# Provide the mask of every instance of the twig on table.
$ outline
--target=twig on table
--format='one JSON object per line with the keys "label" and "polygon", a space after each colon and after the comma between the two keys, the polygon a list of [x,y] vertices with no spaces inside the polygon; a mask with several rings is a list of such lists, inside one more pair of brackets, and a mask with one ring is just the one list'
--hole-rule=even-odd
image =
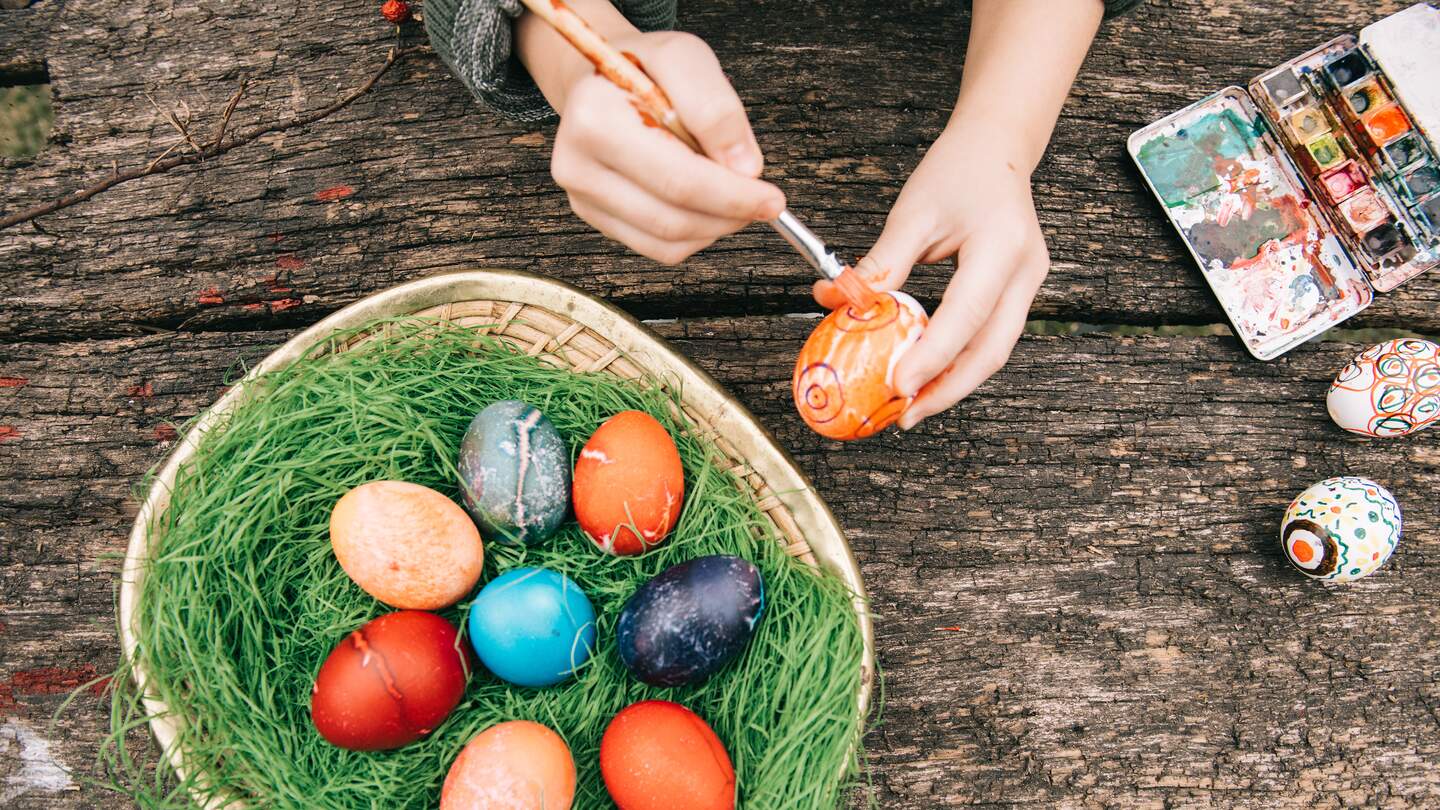
{"label": "twig on table", "polygon": [[80,203],[119,184],[151,175],[163,173],[175,168],[195,164],[210,158],[217,157],[269,134],[307,126],[338,112],[371,90],[396,62],[414,50],[397,47],[389,51],[380,67],[362,84],[324,107],[285,121],[257,126],[211,144],[194,152],[153,160],[145,166],[119,171],[118,167],[105,179],[55,200],[0,217],[0,230],[41,217]]}
{"label": "twig on table", "polygon": [[231,117],[247,87],[248,79],[242,76],[238,87],[228,102],[223,112],[222,117],[211,145],[218,145],[222,142]]}

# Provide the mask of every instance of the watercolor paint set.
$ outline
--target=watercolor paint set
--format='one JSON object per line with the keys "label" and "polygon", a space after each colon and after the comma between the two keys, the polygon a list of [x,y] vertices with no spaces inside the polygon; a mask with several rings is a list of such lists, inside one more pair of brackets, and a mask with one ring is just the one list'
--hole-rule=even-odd
{"label": "watercolor paint set", "polygon": [[1262,361],[1274,358],[1367,307],[1375,292],[1386,292],[1440,264],[1440,7],[1423,2],[1369,25],[1356,36],[1339,37],[1256,77],[1247,88],[1231,86],[1133,133],[1127,146],[1145,179],[1196,260],[1247,350]]}

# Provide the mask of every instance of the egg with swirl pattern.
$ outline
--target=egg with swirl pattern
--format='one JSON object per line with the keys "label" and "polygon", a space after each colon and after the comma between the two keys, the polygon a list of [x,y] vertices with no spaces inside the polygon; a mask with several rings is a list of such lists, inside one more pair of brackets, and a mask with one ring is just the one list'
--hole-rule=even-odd
{"label": "egg with swirl pattern", "polygon": [[653,686],[675,686],[697,683],[715,673],[740,654],[753,635],[764,606],[763,578],[758,568],[743,558],[726,555],[713,555],[693,559],[668,568],[637,590],[624,605],[617,624],[617,643],[622,662],[635,678]]}
{"label": "egg with swirl pattern", "polygon": [[800,415],[813,430],[826,437],[844,441],[866,438],[893,424],[914,398],[900,395],[894,385],[894,372],[900,358],[920,337],[929,320],[922,306],[908,295],[897,291],[879,294],[877,303],[864,312],[847,305],[830,312],[814,329],[801,350],[792,374],[792,395]]}

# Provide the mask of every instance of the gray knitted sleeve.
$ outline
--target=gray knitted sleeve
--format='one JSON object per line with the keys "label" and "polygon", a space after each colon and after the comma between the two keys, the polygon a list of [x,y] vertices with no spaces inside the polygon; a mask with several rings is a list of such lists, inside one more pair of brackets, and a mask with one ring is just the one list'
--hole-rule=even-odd
{"label": "gray knitted sleeve", "polygon": [[[513,47],[513,21],[525,10],[520,0],[424,0],[423,14],[426,31],[436,52],[451,70],[484,105],[522,124],[550,120],[555,114],[515,54]],[[625,16],[642,32],[674,28],[676,0],[612,0]]]}

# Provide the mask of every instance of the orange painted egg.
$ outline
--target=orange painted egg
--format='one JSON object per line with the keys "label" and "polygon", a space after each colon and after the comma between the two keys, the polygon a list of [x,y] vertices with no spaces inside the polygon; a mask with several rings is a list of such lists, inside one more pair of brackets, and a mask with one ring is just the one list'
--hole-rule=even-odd
{"label": "orange painted egg", "polygon": [[732,763],[721,740],[704,720],[684,706],[668,701],[652,700],[629,705],[614,717],[603,735],[600,750],[600,767],[607,790],[619,810],[731,810],[736,804],[736,783]]}
{"label": "orange painted egg", "polygon": [[330,536],[334,552],[342,568],[363,590],[382,602],[401,609],[432,610],[450,606],[470,593],[480,578],[484,549],[478,529],[460,506],[442,494],[426,487],[401,481],[376,481],[351,489],[336,503],[330,518]]}
{"label": "orange painted egg", "polygon": [[572,489],[574,512],[581,529],[602,549],[615,555],[636,555],[663,542],[680,515],[684,492],[683,470],[678,450],[665,428],[649,414],[637,411],[624,411],[610,418],[594,433],[582,449],[574,471]]}
{"label": "orange painted egg", "polygon": [[914,399],[897,395],[892,378],[901,355],[918,340],[929,320],[921,304],[902,292],[880,293],[880,303],[861,313],[848,306],[833,310],[813,331],[800,351],[792,376],[792,392],[799,414],[815,432],[838,441],[866,438],[894,423]]}
{"label": "orange painted egg", "polygon": [[562,738],[554,730],[535,722],[519,720],[500,723],[485,730],[471,740],[452,764],[442,787],[440,810],[567,810],[572,806],[576,784],[576,772],[571,752]]}

